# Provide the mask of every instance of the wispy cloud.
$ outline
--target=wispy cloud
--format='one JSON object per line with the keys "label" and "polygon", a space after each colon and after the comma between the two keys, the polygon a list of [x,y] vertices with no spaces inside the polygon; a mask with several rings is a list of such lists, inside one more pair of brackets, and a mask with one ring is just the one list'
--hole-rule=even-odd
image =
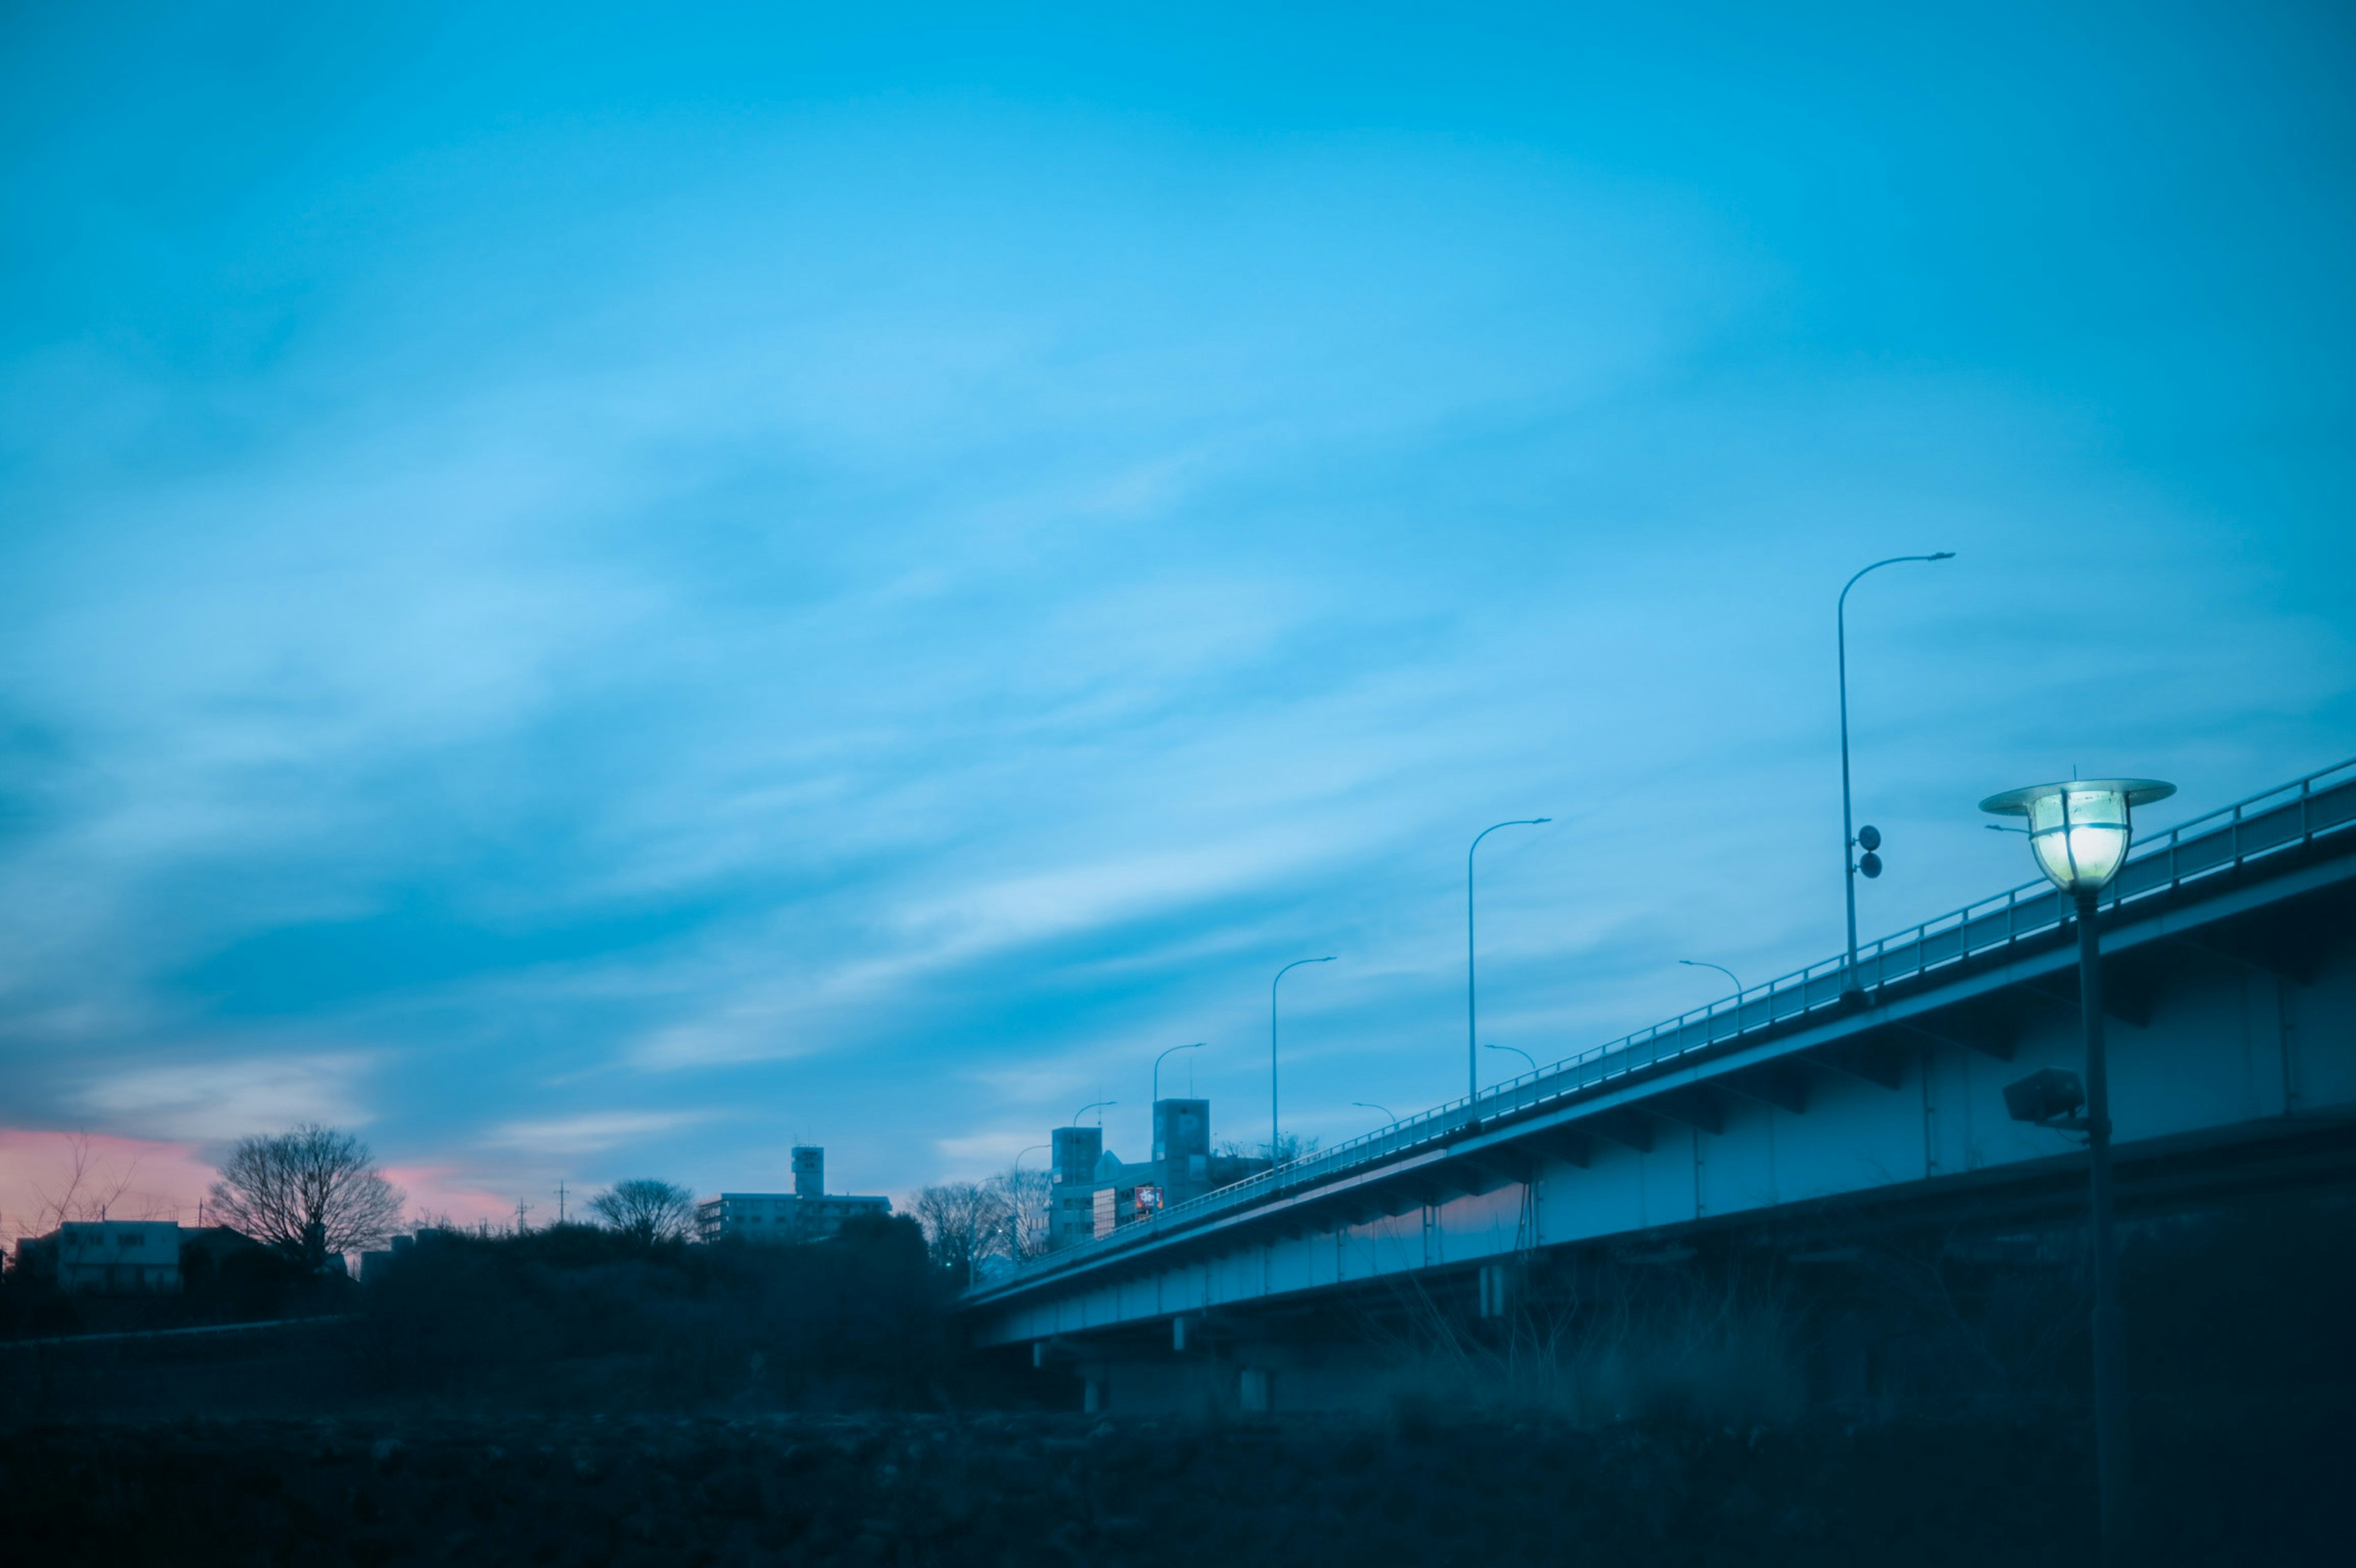
{"label": "wispy cloud", "polygon": [[626,1144],[645,1142],[654,1136],[712,1119],[709,1113],[639,1113],[617,1112],[592,1114],[547,1120],[507,1122],[486,1130],[483,1140],[492,1147],[541,1155],[570,1155],[597,1152]]}

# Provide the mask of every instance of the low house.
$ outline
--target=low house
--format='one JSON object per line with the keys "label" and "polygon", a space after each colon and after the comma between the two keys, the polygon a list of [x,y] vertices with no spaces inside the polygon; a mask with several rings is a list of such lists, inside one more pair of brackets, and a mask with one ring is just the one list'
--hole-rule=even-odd
{"label": "low house", "polygon": [[183,1286],[180,1255],[182,1227],[171,1221],[65,1221],[52,1236],[41,1239],[53,1246],[55,1281],[61,1293],[113,1295],[177,1293]]}

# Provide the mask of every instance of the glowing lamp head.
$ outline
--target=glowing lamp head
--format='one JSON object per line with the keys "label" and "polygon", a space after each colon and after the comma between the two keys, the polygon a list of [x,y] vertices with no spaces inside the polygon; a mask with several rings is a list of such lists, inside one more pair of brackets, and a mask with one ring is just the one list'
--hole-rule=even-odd
{"label": "glowing lamp head", "polygon": [[2175,785],[2148,779],[2104,779],[2052,783],[2004,793],[1981,801],[1981,809],[1993,814],[2025,817],[2031,848],[2040,869],[2065,895],[2094,894],[2108,884],[2123,864],[2132,841],[2132,808],[2172,796]]}

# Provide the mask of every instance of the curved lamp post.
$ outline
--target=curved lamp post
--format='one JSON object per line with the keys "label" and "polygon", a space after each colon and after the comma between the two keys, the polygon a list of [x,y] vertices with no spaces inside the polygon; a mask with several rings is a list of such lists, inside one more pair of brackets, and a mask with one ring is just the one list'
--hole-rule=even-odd
{"label": "curved lamp post", "polygon": [[[2132,809],[2173,795],[2175,785],[2148,779],[2105,779],[2048,784],[1992,795],[1979,804],[1989,814],[2026,817],[2030,847],[2041,872],[2075,904],[2085,1062],[2083,1087],[2051,1070],[2007,1087],[2008,1106],[2016,1118],[2083,1128],[2088,1141],[2090,1214],[2095,1279],[2093,1332],[2095,1437],[2104,1557],[2114,1564],[2126,1559],[2132,1524],[2123,1319],[2112,1209],[2111,1142],[2096,909],[2100,893],[2117,873],[2132,842]],[[2083,1100],[2083,1121],[2062,1119]]]}
{"label": "curved lamp post", "polygon": [[1522,1056],[1529,1065],[1529,1069],[1533,1073],[1537,1072],[1537,1066],[1533,1056],[1520,1048],[1490,1043],[1486,1043],[1483,1048],[1496,1051],[1512,1052]]}
{"label": "curved lamp post", "polygon": [[1480,844],[1489,834],[1506,827],[1544,825],[1551,818],[1542,817],[1534,819],[1517,819],[1495,824],[1478,834],[1468,848],[1467,863],[1467,1003],[1468,1023],[1468,1106],[1479,1093],[1478,1050],[1475,1040],[1477,1010],[1476,1004],[1474,934],[1474,855]]}
{"label": "curved lamp post", "polygon": [[1275,1164],[1280,1137],[1279,1118],[1278,1077],[1278,987],[1283,976],[1292,969],[1307,965],[1335,961],[1335,955],[1296,961],[1281,967],[1271,980],[1270,1035],[1271,1138],[1269,1146],[1271,1166]]}
{"label": "curved lamp post", "polygon": [[[1119,1104],[1118,1101],[1107,1101],[1087,1104],[1077,1112],[1070,1125],[1076,1126],[1079,1125],[1080,1118],[1085,1116],[1089,1110],[1097,1110]],[[1101,1126],[1101,1117],[1098,1125]]]}
{"label": "curved lamp post", "polygon": [[1354,1106],[1375,1110],[1387,1117],[1392,1126],[1397,1126],[1400,1119],[1387,1107],[1374,1103],[1361,1102],[1353,1102]]}
{"label": "curved lamp post", "polygon": [[1725,975],[1735,987],[1737,997],[1740,996],[1744,989],[1739,978],[1731,969],[1724,965],[1706,961],[1697,961],[1681,958],[1676,962],[1682,965],[1711,968]]}
{"label": "curved lamp post", "polygon": [[[1933,562],[1954,558],[1952,551],[1904,556],[1878,560],[1855,573],[1844,586],[1837,603],[1837,652],[1838,669],[1842,791],[1843,796],[1845,885],[1847,903],[1847,963],[1844,974],[1844,1000],[1861,1001],[1864,995],[1857,981],[1857,924],[1855,880],[1861,869],[1869,878],[1879,876],[1882,865],[1876,852],[1880,843],[1880,834],[1869,826],[1860,835],[1853,827],[1846,682],[1845,603],[1847,592],[1866,575],[1886,566],[1906,562]],[[1859,847],[1866,851],[1862,861],[1852,855]]]}
{"label": "curved lamp post", "polygon": [[1194,1042],[1189,1044],[1170,1048],[1162,1051],[1156,1057],[1153,1066],[1153,1103],[1158,1104],[1161,1098],[1158,1086],[1158,1076],[1161,1063],[1168,1055],[1179,1051],[1203,1048],[1205,1042]]}

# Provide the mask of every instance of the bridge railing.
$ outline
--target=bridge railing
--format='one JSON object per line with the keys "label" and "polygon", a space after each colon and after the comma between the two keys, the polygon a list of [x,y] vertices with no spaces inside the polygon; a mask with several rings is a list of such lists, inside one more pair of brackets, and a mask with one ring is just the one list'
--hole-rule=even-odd
{"label": "bridge railing", "polygon": [[[1472,1097],[1462,1097],[1169,1208],[1101,1236],[1034,1258],[978,1288],[984,1291],[1066,1267],[1345,1173],[1446,1142],[1473,1122],[1538,1107],[1618,1077],[1815,1012],[1836,1008],[1851,987],[1868,991],[1959,964],[1967,958],[2055,930],[2071,913],[2061,895],[2040,879],[1965,906],[1859,948],[1853,981],[1845,957],[1824,960],[1509,1080]],[[2356,826],[2356,758],[2186,821],[2138,846],[2104,895],[2107,907],[2130,904]]]}

